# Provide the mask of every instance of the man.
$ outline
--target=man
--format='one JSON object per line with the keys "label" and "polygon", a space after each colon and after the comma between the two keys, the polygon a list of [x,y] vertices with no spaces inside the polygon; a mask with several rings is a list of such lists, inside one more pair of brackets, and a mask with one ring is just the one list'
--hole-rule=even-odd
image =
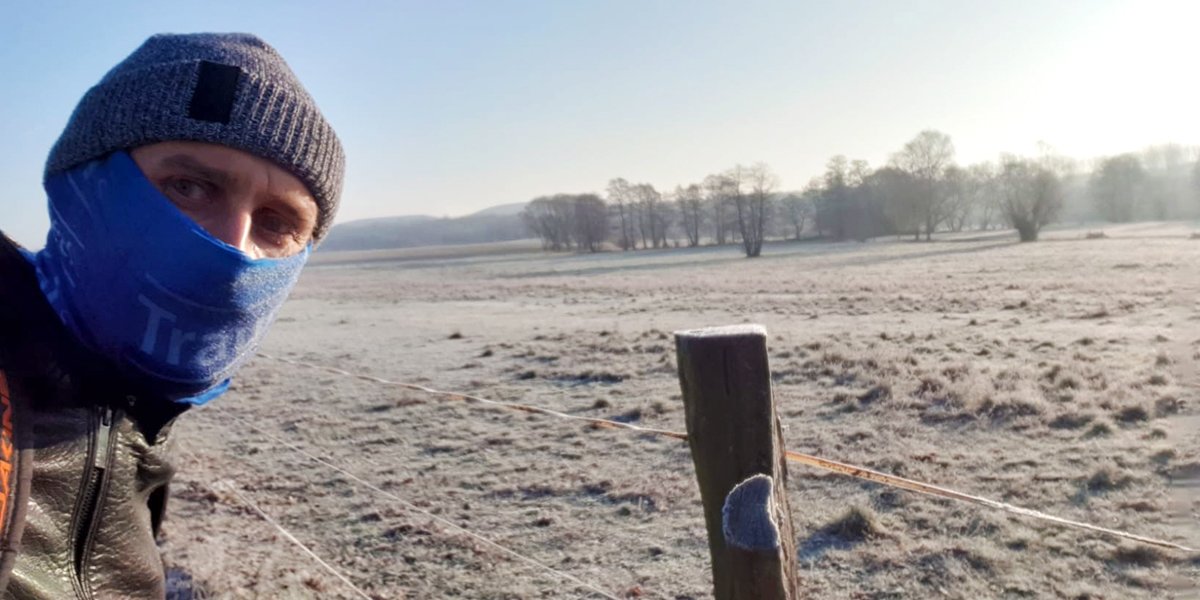
{"label": "man", "polygon": [[341,190],[344,156],[336,135],[280,56],[255,36],[235,34],[154,35],[84,95],[48,158],[44,179],[52,222],[45,249],[33,255],[0,234],[0,586],[6,598],[163,598],[165,572],[154,540],[165,509],[167,483],[173,477],[168,427],[178,415],[225,392],[234,373],[252,354],[296,280],[311,249],[331,226]]}

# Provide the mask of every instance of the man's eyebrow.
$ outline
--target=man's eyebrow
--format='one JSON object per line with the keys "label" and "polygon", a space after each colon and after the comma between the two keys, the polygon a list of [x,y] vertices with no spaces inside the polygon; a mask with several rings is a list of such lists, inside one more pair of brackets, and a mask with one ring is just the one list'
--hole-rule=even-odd
{"label": "man's eyebrow", "polygon": [[224,171],[210,167],[187,155],[172,155],[163,159],[162,165],[187,171],[191,174],[207,180],[212,183],[223,186],[230,186],[234,183],[234,178]]}
{"label": "man's eyebrow", "polygon": [[272,207],[288,213],[298,220],[307,225],[310,224],[315,225],[317,213],[315,201],[306,199],[306,205],[311,204],[314,210],[307,211],[297,207],[294,202],[284,197],[272,195],[270,196]]}

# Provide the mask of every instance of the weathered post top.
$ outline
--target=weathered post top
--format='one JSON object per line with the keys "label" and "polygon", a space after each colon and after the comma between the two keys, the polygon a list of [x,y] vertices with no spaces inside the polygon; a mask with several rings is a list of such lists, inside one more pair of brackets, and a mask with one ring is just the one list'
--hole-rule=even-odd
{"label": "weathered post top", "polygon": [[765,326],[758,324],[740,324],[738,325],[719,326],[677,331],[673,333],[677,339],[684,338],[709,338],[755,336],[761,337],[765,340],[767,333]]}

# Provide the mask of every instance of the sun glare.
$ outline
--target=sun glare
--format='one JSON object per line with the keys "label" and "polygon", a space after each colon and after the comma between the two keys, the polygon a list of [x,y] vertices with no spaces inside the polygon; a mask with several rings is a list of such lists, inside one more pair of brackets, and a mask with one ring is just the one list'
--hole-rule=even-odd
{"label": "sun glare", "polygon": [[1195,118],[1200,102],[1200,79],[1195,76],[1195,57],[1200,55],[1200,39],[1193,30],[1200,19],[1200,3],[1156,3],[1122,7],[1099,17],[1093,26],[1085,29],[1047,73],[1039,89],[1027,90],[1029,105],[1042,107],[1029,124],[1066,152],[1083,157],[1135,150],[1147,145],[1171,141],[1189,144],[1200,143],[1200,119]]}

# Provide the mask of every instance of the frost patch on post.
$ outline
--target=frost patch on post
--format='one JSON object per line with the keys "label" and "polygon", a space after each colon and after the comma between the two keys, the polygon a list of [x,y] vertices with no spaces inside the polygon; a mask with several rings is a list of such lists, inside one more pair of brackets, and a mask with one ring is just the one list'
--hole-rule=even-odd
{"label": "frost patch on post", "polygon": [[722,511],[722,529],[726,542],[732,547],[757,552],[778,551],[780,546],[779,529],[772,516],[772,498],[773,480],[769,475],[757,474],[746,479],[734,487],[727,496]]}
{"label": "frost patch on post", "polygon": [[754,336],[760,336],[765,338],[767,334],[766,328],[762,325],[758,324],[739,324],[737,325],[721,326],[675,331],[673,335],[694,338],[708,338]]}

